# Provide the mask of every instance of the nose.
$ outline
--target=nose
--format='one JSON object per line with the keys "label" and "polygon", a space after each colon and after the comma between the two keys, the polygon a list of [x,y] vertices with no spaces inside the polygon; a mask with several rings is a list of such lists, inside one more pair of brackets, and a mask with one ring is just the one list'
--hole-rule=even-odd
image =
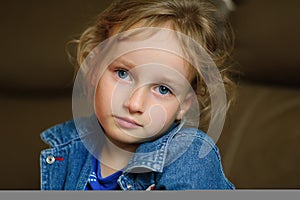
{"label": "nose", "polygon": [[147,96],[146,93],[146,88],[141,87],[136,89],[130,94],[130,95],[128,99],[124,102],[124,106],[128,109],[130,113],[143,113],[145,110],[145,105]]}

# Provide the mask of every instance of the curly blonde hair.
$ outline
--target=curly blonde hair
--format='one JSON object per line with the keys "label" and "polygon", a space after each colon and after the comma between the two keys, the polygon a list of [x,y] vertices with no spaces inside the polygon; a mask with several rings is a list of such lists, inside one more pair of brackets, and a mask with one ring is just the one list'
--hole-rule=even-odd
{"label": "curly blonde hair", "polygon": [[[97,16],[93,23],[83,33],[79,39],[75,41],[77,44],[77,69],[84,61],[90,52],[98,45],[109,37],[113,27],[120,26],[119,32],[125,31],[139,22],[143,22],[143,27],[157,27],[171,22],[173,30],[183,34],[191,38],[203,47],[212,59],[220,72],[226,93],[227,101],[227,107],[224,109],[227,111],[233,99],[233,94],[235,83],[232,81],[230,67],[230,56],[233,46],[233,35],[229,24],[227,21],[227,13],[225,8],[225,4],[222,4],[222,0],[115,0],[110,6]],[[201,112],[201,116],[199,124],[199,128],[206,132],[211,118],[211,104],[210,97],[207,86],[200,73],[195,70],[195,77],[191,84],[197,96]],[[185,53],[191,57],[196,56],[195,53],[189,53],[194,50],[189,48],[188,44],[182,44]]]}

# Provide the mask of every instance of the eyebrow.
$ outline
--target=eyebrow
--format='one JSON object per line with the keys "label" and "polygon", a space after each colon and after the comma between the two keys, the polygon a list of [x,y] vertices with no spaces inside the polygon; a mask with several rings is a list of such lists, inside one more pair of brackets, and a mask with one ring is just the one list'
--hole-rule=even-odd
{"label": "eyebrow", "polygon": [[133,63],[135,62],[133,62],[124,58],[118,58],[112,62],[112,64],[116,64],[117,63],[122,64],[131,69],[135,67],[137,65]]}
{"label": "eyebrow", "polygon": [[171,87],[176,90],[180,88],[181,89],[185,87],[186,85],[186,83],[181,82],[183,81],[174,80],[176,79],[171,77],[165,76],[164,75],[160,77],[159,77],[161,81],[162,79],[162,83],[169,85]]}

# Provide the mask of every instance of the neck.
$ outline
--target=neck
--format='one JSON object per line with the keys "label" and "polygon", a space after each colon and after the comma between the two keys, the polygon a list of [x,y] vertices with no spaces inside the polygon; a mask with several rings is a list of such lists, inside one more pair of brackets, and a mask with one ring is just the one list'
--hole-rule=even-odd
{"label": "neck", "polygon": [[108,139],[106,137],[106,141],[104,144],[102,148],[101,155],[101,164],[106,166],[112,169],[113,170],[118,171],[124,168],[127,164],[133,153],[132,151],[128,151],[121,148],[114,144]]}

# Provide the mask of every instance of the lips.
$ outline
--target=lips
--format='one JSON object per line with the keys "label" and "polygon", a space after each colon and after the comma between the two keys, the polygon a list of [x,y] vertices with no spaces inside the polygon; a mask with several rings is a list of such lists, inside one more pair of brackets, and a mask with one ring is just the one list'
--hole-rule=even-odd
{"label": "lips", "polygon": [[143,126],[133,120],[129,118],[120,117],[114,116],[115,120],[115,121],[120,127],[127,128],[136,128],[141,127]]}

